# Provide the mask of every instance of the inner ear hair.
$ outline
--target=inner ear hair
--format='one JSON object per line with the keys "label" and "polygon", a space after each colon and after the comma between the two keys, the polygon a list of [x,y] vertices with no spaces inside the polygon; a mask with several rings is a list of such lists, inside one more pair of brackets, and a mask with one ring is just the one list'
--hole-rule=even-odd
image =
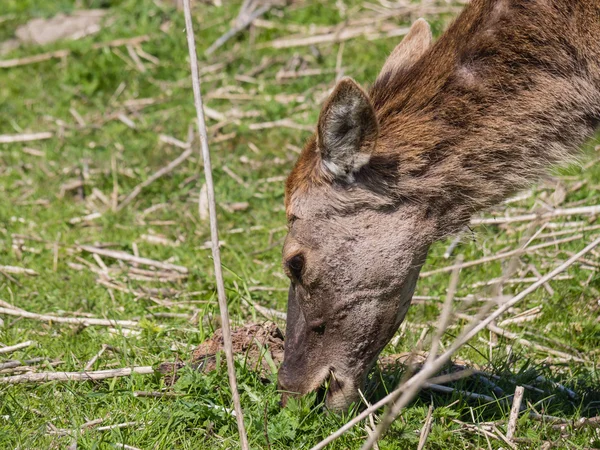
{"label": "inner ear hair", "polygon": [[343,78],[336,87],[321,111],[318,124],[317,137],[317,147],[321,154],[324,166],[336,177],[352,178],[354,174],[367,164],[377,139],[378,131],[378,125],[373,106],[366,92],[351,78]]}

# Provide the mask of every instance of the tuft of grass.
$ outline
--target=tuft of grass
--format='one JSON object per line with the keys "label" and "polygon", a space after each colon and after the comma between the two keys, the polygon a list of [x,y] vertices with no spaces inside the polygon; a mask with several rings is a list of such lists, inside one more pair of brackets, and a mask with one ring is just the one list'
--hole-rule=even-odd
{"label": "tuft of grass", "polygon": [[[209,251],[203,246],[209,238],[208,224],[199,220],[197,202],[202,182],[200,156],[194,155],[174,171],[151,184],[123,211],[113,212],[95,192],[110,199],[115,186],[121,198],[183,151],[158,140],[162,133],[185,141],[194,114],[182,15],[167,0],[65,0],[50,2],[3,0],[0,41],[12,37],[16,28],[30,19],[71,12],[80,7],[109,9],[110,22],[98,34],[76,41],[62,41],[42,47],[29,44],[1,57],[18,58],[59,49],[70,49],[69,57],[0,71],[0,135],[54,130],[53,139],[0,146],[0,264],[34,269],[40,276],[0,276],[0,299],[31,312],[127,319],[143,318],[139,335],[96,327],[83,328],[4,317],[0,330],[0,343],[8,346],[32,339],[36,344],[0,359],[43,359],[37,370],[79,371],[106,343],[118,351],[104,353],[94,365],[94,370],[188,360],[192,349],[219,327]],[[335,79],[331,72],[279,82],[275,74],[295,57],[309,68],[335,70],[339,44],[277,50],[259,45],[290,34],[285,26],[335,25],[346,19],[337,2],[308,0],[264,15],[277,26],[240,33],[208,59],[202,58],[203,85],[207,106],[226,115],[249,115],[225,125],[216,136],[235,133],[230,139],[211,142],[229,301],[234,325],[265,320],[244,301],[285,312],[287,283],[280,267],[280,245],[284,236],[283,183],[280,178],[290,170],[297,154],[290,148],[301,147],[310,133],[280,126],[254,132],[249,125],[287,118],[306,126],[317,122],[319,100]],[[541,313],[532,321],[506,327],[530,340],[585,357],[591,364],[556,361],[543,352],[482,333],[458,357],[487,371],[504,396],[480,379],[470,378],[454,383],[455,395],[437,394],[426,389],[400,417],[380,444],[381,449],[415,448],[431,402],[436,407],[427,449],[501,448],[506,444],[472,429],[490,422],[504,433],[514,386],[525,384],[527,409],[572,420],[600,415],[600,371],[596,364],[600,342],[599,304],[600,276],[595,266],[578,265],[567,271],[571,279],[552,281],[553,295],[541,289],[526,299],[516,313],[541,305]],[[79,448],[102,449],[124,444],[140,448],[235,448],[238,439],[223,362],[215,372],[203,375],[185,367],[172,385],[159,376],[137,376],[97,382],[0,386],[0,448],[65,448],[76,441]],[[237,366],[243,407],[252,448],[309,448],[341,425],[360,408],[359,404],[346,417],[324,412],[315,394],[280,408],[274,374],[262,379],[240,356]],[[90,270],[78,270],[68,263],[98,264],[90,255],[76,251],[77,244],[99,244],[162,261],[168,260],[191,269],[186,282],[148,283],[116,275],[126,290],[107,290]],[[498,213],[527,211],[550,198],[558,183],[568,189],[564,204],[600,204],[600,164],[588,167],[574,166],[558,171],[552,181],[536,186],[530,198],[498,208]],[[450,279],[447,273],[421,280],[416,295],[434,298],[412,306],[398,339],[385,350],[386,355],[414,350],[424,329],[432,330]],[[523,448],[540,448],[548,441],[560,448],[600,448],[600,433],[591,427],[557,429],[522,415],[517,433]],[[358,37],[345,43],[342,62],[345,73],[368,85],[399,39],[369,40]],[[480,227],[464,237],[455,252],[471,260],[517,247],[527,229],[518,224],[510,227]],[[228,29],[242,3],[196,2],[195,16],[200,29],[198,45],[200,53]],[[486,297],[491,290],[471,285],[503,275],[506,260],[462,271],[457,298],[472,294]],[[158,59],[158,65],[143,59],[146,72],[137,71],[125,48],[92,49],[92,44],[148,34],[142,49]],[[543,273],[600,231],[588,231],[581,240],[522,257],[522,266],[532,263]],[[395,387],[407,370],[375,370],[369,379],[367,397],[373,402]],[[368,432],[359,425],[330,446],[334,449],[359,448]],[[441,242],[432,247],[427,264],[429,270],[449,264],[443,255],[450,242]],[[349,18],[367,11],[368,4],[354,0],[343,2]],[[159,398],[135,397],[134,391],[165,391],[178,395]],[[451,17],[445,14],[429,16],[438,35]],[[180,245],[163,247],[142,237],[155,234]],[[270,58],[273,62],[252,79],[239,78]],[[471,401],[463,392],[475,392],[495,398],[495,402]],[[100,211],[99,219],[73,224],[69,220]],[[102,419],[100,426],[127,425],[103,429],[81,426],[94,419]],[[576,220],[597,225],[593,218],[567,218],[553,221],[558,224]],[[215,94],[246,94],[247,100],[229,100]],[[115,117],[123,113],[137,125],[134,130]],[[414,18],[401,16],[390,20],[402,27]],[[504,286],[504,294],[520,291],[522,283]],[[459,330],[451,327],[442,340],[447,345]],[[65,191],[66,185],[84,179],[83,188]],[[151,317],[152,313],[180,313],[188,317]],[[228,204],[248,202],[246,210],[232,211]],[[242,178],[242,185],[222,170],[226,166]],[[302,95],[304,99],[278,100],[277,95]],[[557,388],[557,383],[577,393],[576,399]],[[599,157],[591,144],[586,151],[590,158]],[[85,126],[79,126],[71,111],[84,118]],[[468,312],[476,310],[461,301],[457,304]],[[110,267],[119,267],[113,260],[102,259]],[[153,99],[141,108],[141,99]],[[251,290],[258,285],[272,290]]]}

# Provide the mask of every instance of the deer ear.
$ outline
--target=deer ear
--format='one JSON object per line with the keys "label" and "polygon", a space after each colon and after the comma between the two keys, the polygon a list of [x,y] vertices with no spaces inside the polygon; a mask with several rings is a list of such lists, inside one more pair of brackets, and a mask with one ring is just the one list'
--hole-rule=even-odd
{"label": "deer ear", "polygon": [[421,18],[414,22],[408,33],[392,52],[385,63],[378,78],[390,77],[399,71],[408,69],[420,59],[431,46],[432,42],[432,35],[430,27],[426,20]]}
{"label": "deer ear", "polygon": [[325,104],[319,116],[317,131],[317,147],[321,154],[324,165],[334,176],[352,179],[354,174],[368,162],[378,136],[378,126],[374,109],[368,96],[362,88],[351,78],[346,77],[339,82]]}

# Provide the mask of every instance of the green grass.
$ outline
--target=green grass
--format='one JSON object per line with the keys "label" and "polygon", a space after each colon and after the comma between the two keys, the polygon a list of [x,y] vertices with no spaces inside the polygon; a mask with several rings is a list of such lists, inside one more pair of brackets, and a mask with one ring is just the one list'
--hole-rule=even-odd
{"label": "green grass", "polygon": [[[141,334],[132,336],[100,327],[82,328],[4,316],[0,331],[0,344],[11,345],[32,339],[37,345],[0,357],[0,363],[7,359],[45,358],[39,370],[80,371],[105,343],[119,350],[105,353],[93,366],[96,370],[190,359],[190,350],[213,332],[218,314],[210,252],[202,247],[210,238],[208,224],[199,220],[197,211],[202,165],[197,155],[149,186],[124,210],[115,214],[98,199],[90,201],[94,188],[110,198],[115,181],[122,197],[183,151],[159,142],[160,133],[184,140],[194,117],[183,17],[165,0],[86,0],[83,7],[107,7],[113,23],[94,36],[45,46],[25,46],[2,57],[17,58],[65,48],[73,51],[68,58],[0,70],[0,135],[55,130],[53,139],[22,144],[0,144],[0,264],[33,268],[40,276],[14,275],[12,280],[0,275],[0,299],[32,312],[130,319],[156,312],[199,313],[199,324],[176,318],[144,318]],[[281,50],[258,48],[260,44],[291,33],[282,28],[258,28],[235,37],[211,57],[200,60],[203,67],[225,61],[225,67],[204,76],[203,89],[208,106],[227,115],[235,110],[257,114],[221,128],[221,135],[236,132],[233,138],[211,145],[218,203],[249,202],[248,210],[233,212],[218,208],[229,302],[234,326],[264,319],[241,301],[249,296],[260,305],[285,311],[287,283],[280,267],[280,243],[284,236],[283,183],[264,181],[288,173],[297,155],[286,145],[301,146],[309,133],[281,127],[251,132],[249,124],[289,118],[303,125],[315,124],[318,113],[317,99],[334,81],[331,73],[278,83],[274,76],[296,53],[310,68],[335,69],[339,44]],[[133,397],[134,390],[155,391],[167,387],[159,376],[136,376],[92,383],[46,383],[38,385],[0,385],[0,448],[67,448],[75,439],[80,449],[112,448],[119,443],[145,449],[198,448],[237,448],[236,422],[228,411],[231,398],[223,365],[208,376],[185,369],[172,390],[181,396],[158,399]],[[569,419],[600,415],[600,370],[595,363],[563,363],[517,343],[500,339],[490,351],[488,332],[482,333],[457,355],[499,377],[498,385],[509,396],[518,384],[535,384],[542,391],[526,390],[528,408]],[[528,339],[558,349],[573,348],[591,362],[600,357],[600,275],[578,264],[567,271],[570,279],[551,282],[554,296],[541,289],[527,298],[515,312],[543,305],[542,313],[533,321],[507,327]],[[266,383],[239,359],[237,368],[246,423],[252,448],[307,448],[338,428],[348,418],[322,412],[312,395],[281,410],[274,375]],[[452,396],[424,391],[396,422],[380,445],[381,450],[415,448],[431,401],[436,407],[427,449],[506,448],[506,443],[471,431],[457,421],[475,424],[494,421],[503,434],[510,406],[504,401],[474,402],[459,394]],[[135,242],[141,255],[190,267],[189,280],[165,285],[123,280],[130,291],[107,291],[90,271],[70,268],[78,256],[96,265],[91,255],[74,251],[76,244],[111,243],[112,248],[132,252]],[[421,280],[416,294],[440,299],[412,306],[400,339],[384,351],[391,354],[413,350],[424,328],[432,330],[450,278],[444,274]],[[551,195],[558,179],[568,188],[582,181],[585,185],[567,194],[564,204],[578,202],[589,205],[600,204],[600,164],[590,168],[572,167],[557,173],[555,181],[536,188],[532,197],[509,206],[525,212]],[[600,448],[600,433],[591,427],[558,429],[522,416],[516,436],[529,440],[521,448],[541,448],[543,442],[554,442],[557,448]],[[368,85],[398,38],[371,41],[359,38],[346,42],[342,58],[345,73]],[[517,247],[525,229],[478,226],[455,250],[469,260]],[[48,17],[75,9],[75,0],[44,2],[3,0],[0,40],[11,38],[17,26],[34,17]],[[200,54],[227,29],[242,2],[225,2],[223,7],[196,1],[197,37]],[[334,2],[309,1],[264,16],[277,24],[334,25],[344,20]],[[124,48],[91,49],[94,43],[148,34],[150,39],[141,46],[160,61],[156,66],[144,60],[146,72],[137,71]],[[457,296],[490,294],[486,288],[472,285],[501,275],[506,262],[497,262],[462,271]],[[583,239],[520,258],[545,273],[600,232],[590,231]],[[402,371],[374,372],[367,387],[370,401],[381,397],[402,378]],[[172,288],[180,297],[158,299],[175,301],[168,307],[132,292],[150,288]],[[359,425],[330,447],[338,449],[359,448],[367,432]],[[490,386],[474,378],[456,383],[455,388],[494,396]],[[449,241],[433,246],[426,268],[431,269],[449,264],[443,255]],[[102,418],[104,426],[136,421],[136,425],[104,431],[79,429],[87,421]],[[579,394],[574,401],[549,384],[534,381],[540,375],[565,385]],[[274,62],[251,82],[237,80],[266,58]],[[246,101],[214,99],[209,94],[224,91],[251,94]],[[61,186],[85,176],[84,199],[75,190],[61,194]],[[141,238],[153,233],[181,243],[177,246],[160,246]],[[136,111],[126,108],[129,101],[152,97],[154,103]],[[445,15],[429,17],[438,35],[451,18]],[[346,1],[349,17],[367,10],[359,1]],[[280,103],[273,98],[278,94],[305,96],[302,102]],[[101,211],[100,219],[73,225],[70,219]],[[221,169],[227,165],[248,184],[242,187]],[[113,118],[123,112],[136,123],[136,130]],[[269,286],[280,290],[248,293],[249,286]],[[524,284],[505,286],[505,295],[522,290]],[[84,118],[86,125],[78,128],[71,108]],[[447,346],[459,330],[449,329],[443,340]],[[54,429],[70,429],[70,437],[53,434]],[[165,206],[143,215],[144,210],[160,203]],[[411,18],[396,18],[397,25],[406,25]],[[586,155],[598,157],[590,145]],[[166,34],[159,28],[170,21]],[[460,304],[471,314],[477,309]],[[47,363],[59,360],[55,370]],[[54,271],[55,242],[58,260]]]}

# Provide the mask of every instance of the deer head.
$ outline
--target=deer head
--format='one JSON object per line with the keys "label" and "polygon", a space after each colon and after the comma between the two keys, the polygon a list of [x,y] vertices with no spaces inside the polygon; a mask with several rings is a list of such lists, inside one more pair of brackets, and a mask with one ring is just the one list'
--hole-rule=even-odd
{"label": "deer head", "polygon": [[473,0],[434,46],[427,23],[419,19],[388,59],[368,94],[350,79],[341,79],[321,111],[315,136],[308,141],[286,183],[286,208],[289,230],[283,251],[283,266],[290,279],[285,357],[278,377],[283,392],[305,394],[329,381],[327,405],[341,410],[357,399],[357,392],[380,351],[392,337],[406,313],[430,244],[466,225],[472,213],[495,204],[539,177],[550,166],[569,158],[600,124],[600,23],[597,19],[600,0]]}
{"label": "deer head", "polygon": [[[427,204],[412,201],[396,202],[379,192],[392,180],[376,179],[366,167],[375,167],[380,163],[382,151],[379,144],[381,130],[370,96],[350,78],[344,78],[338,84],[323,107],[319,117],[316,135],[308,143],[288,181],[286,192],[287,214],[289,230],[283,249],[283,267],[290,280],[284,362],[279,373],[279,388],[286,393],[305,394],[329,382],[326,403],[332,409],[344,409],[358,398],[358,391],[376,358],[402,322],[409,307],[418,276],[436,232],[436,217],[431,215]],[[428,24],[420,19],[393,52],[383,67],[380,77],[392,77],[416,63],[431,45],[431,34]]]}

